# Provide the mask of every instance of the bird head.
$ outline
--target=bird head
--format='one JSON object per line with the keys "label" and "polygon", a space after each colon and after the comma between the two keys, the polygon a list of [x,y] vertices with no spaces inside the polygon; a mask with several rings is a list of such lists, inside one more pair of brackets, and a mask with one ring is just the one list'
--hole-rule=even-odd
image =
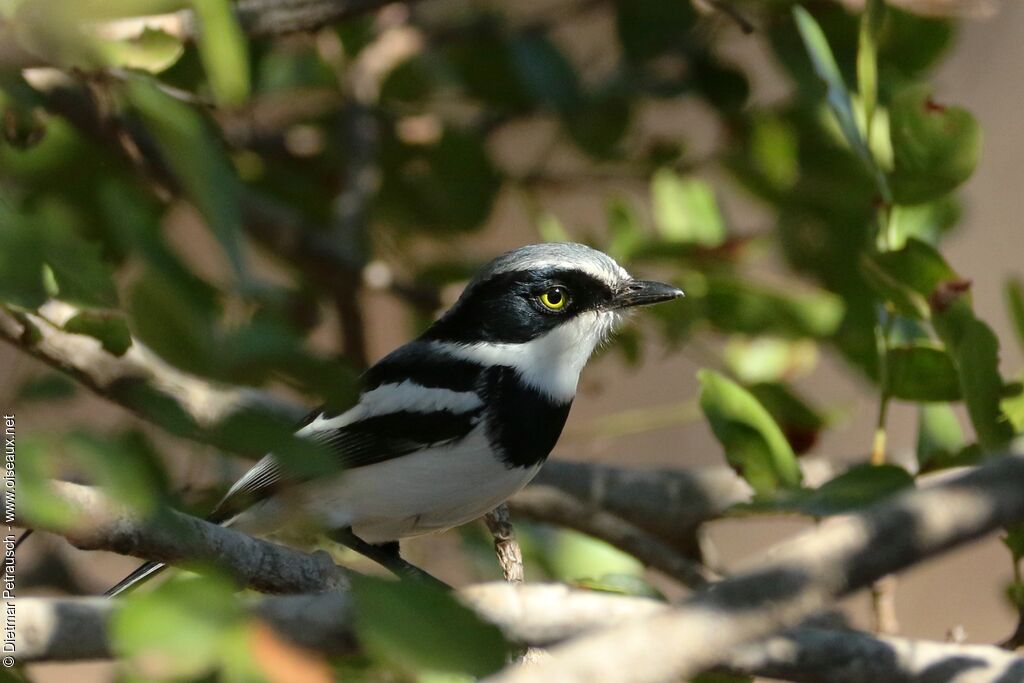
{"label": "bird head", "polygon": [[681,289],[664,283],[635,279],[610,256],[586,246],[572,243],[533,244],[509,251],[493,260],[474,277],[453,307],[425,332],[421,340],[437,342],[479,361],[515,366],[525,380],[557,398],[572,398],[580,371],[599,344],[603,342],[628,310],[683,297]]}

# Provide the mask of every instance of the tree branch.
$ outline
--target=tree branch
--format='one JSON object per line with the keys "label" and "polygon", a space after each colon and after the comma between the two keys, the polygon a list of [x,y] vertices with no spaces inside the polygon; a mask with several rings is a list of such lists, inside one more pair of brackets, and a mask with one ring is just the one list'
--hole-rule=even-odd
{"label": "tree branch", "polygon": [[104,550],[179,566],[212,563],[225,569],[243,585],[262,592],[275,593],[322,592],[348,586],[348,571],[334,564],[326,552],[307,553],[269,542],[171,510],[165,510],[147,519],[112,501],[96,489],[66,482],[50,482],[49,490],[63,505],[74,511],[74,522],[69,526],[18,518],[16,524],[59,534],[81,550]]}
{"label": "tree branch", "polygon": [[[605,510],[644,530],[688,556],[698,557],[695,532],[701,524],[720,515],[734,504],[750,500],[751,490],[742,478],[728,468],[652,469],[624,468],[597,464],[555,460],[547,463],[535,479],[535,484],[550,486],[569,494],[592,508]],[[515,497],[510,501],[514,511],[518,503]]]}
{"label": "tree branch", "polygon": [[99,341],[88,336],[66,332],[58,325],[74,315],[75,309],[65,304],[52,303],[44,306],[38,314],[23,312],[15,313],[0,306],[0,339],[73,378],[99,395],[138,413],[141,407],[136,400],[139,388],[144,387],[150,399],[173,402],[200,426],[207,427],[242,409],[259,407],[296,422],[306,412],[304,408],[268,393],[256,390],[217,385],[173,368],[135,340],[123,356],[116,356],[104,350]]}
{"label": "tree branch", "polygon": [[[877,638],[865,633],[802,627],[737,650],[727,659],[727,667],[735,672],[818,683],[823,681],[888,683],[927,680],[937,683],[990,683],[1017,679],[1024,668],[1024,658],[991,646],[976,646],[891,638]],[[458,596],[485,619],[498,625],[510,640],[532,646],[548,646],[599,628],[665,613],[670,607],[657,601],[571,589],[557,584],[512,585],[493,583],[471,586],[459,591]],[[15,600],[16,650],[21,662],[92,659],[111,656],[105,627],[119,603],[95,598],[20,598]],[[352,605],[344,590],[324,595],[281,596],[248,601],[247,608],[292,643],[332,655],[351,653],[357,649],[352,632]]]}
{"label": "tree branch", "polygon": [[[701,591],[671,610],[639,621],[589,634],[552,650],[551,657],[529,668],[511,668],[489,679],[495,683],[532,683],[539,681],[642,683],[686,678],[723,661],[730,650],[794,624],[828,606],[834,600],[866,586],[877,579],[1005,525],[1024,520],[1024,456],[1005,456],[955,479],[928,489],[910,492],[871,507],[862,513],[832,520],[767,552],[770,559]],[[673,642],[675,646],[652,653],[650,642]]]}
{"label": "tree branch", "polygon": [[661,540],[611,513],[595,508],[552,486],[534,485],[522,491],[512,499],[512,506],[516,513],[535,520],[547,522],[574,529],[605,541],[638,559],[646,565],[662,572],[690,588],[700,588],[720,578],[698,562],[688,559]]}

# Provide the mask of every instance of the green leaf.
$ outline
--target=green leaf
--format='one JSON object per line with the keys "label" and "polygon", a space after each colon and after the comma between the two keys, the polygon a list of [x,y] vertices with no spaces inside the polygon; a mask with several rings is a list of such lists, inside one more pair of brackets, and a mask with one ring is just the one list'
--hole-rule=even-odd
{"label": "green leaf", "polygon": [[723,356],[731,371],[743,384],[755,384],[763,382],[778,382],[804,375],[811,371],[817,363],[818,355],[818,347],[814,341],[803,339],[795,340],[760,335],[752,337],[735,336],[730,339],[724,350]]}
{"label": "green leaf", "polygon": [[926,345],[912,345],[889,348],[887,355],[888,394],[896,398],[918,402],[944,402],[961,400],[959,377],[951,356],[939,347]]}
{"label": "green leaf", "polygon": [[128,309],[132,332],[145,345],[173,365],[187,371],[202,375],[216,374],[218,370],[218,348],[215,341],[214,311],[194,297],[176,281],[157,272],[147,272],[136,282],[129,296]]}
{"label": "green leaf", "polygon": [[700,404],[716,437],[724,448],[728,462],[738,469],[759,496],[767,496],[781,489],[794,489],[800,486],[801,475],[794,453],[784,435],[767,410],[747,390],[720,374],[704,368],[697,373],[701,385]]}
{"label": "green leaf", "polygon": [[715,274],[708,277],[705,296],[700,299],[704,313],[712,324],[721,330],[748,334],[772,334],[788,337],[825,337],[835,332],[843,317],[843,303],[839,298],[829,292],[810,290],[799,292],[783,292],[759,286],[732,276]]}
{"label": "green leaf", "polygon": [[41,401],[46,402],[57,401],[73,397],[77,389],[77,385],[63,374],[50,372],[42,375],[31,377],[22,384],[17,390],[16,397],[21,402]]}
{"label": "green leaf", "polygon": [[532,32],[518,35],[509,44],[511,60],[514,65],[523,88],[539,102],[556,111],[568,112],[580,104],[582,97],[576,72],[572,65],[557,47],[544,34]]}
{"label": "green leaf", "polygon": [[244,276],[244,267],[240,250],[241,218],[238,180],[217,139],[197,113],[187,105],[167,95],[148,82],[135,80],[125,85],[127,95],[154,135],[162,153],[187,195],[203,215],[209,227],[220,243],[237,275]]}
{"label": "green leaf", "polygon": [[43,226],[45,237],[45,262],[52,272],[57,286],[57,296],[64,301],[80,305],[110,308],[118,307],[118,297],[112,274],[112,270],[103,259],[100,246],[81,237],[68,227],[59,225],[51,219]]}
{"label": "green leaf", "polygon": [[947,404],[925,404],[918,406],[918,433],[916,447],[916,454],[919,470],[923,472],[940,469],[955,458],[964,446],[964,437],[958,419],[951,406]]}
{"label": "green leaf", "polygon": [[54,440],[46,435],[29,433],[25,435],[19,434],[17,438],[17,467],[16,478],[18,515],[32,526],[67,527],[80,518],[80,514],[62,498],[54,494],[50,487],[50,482],[58,476],[61,469],[55,455],[58,445]]}
{"label": "green leaf", "polygon": [[927,319],[931,317],[931,300],[940,284],[956,281],[960,278],[935,248],[919,240],[910,238],[902,249],[880,253],[865,254],[861,260],[861,270],[869,285],[884,299],[892,303],[900,314],[917,319]]}
{"label": "green leaf", "polygon": [[891,464],[877,465],[862,464],[855,466],[816,489],[800,500],[798,507],[807,513],[816,516],[823,516],[847,513],[869,505],[903,490],[913,487],[915,479],[903,468]]}
{"label": "green leaf", "polygon": [[[869,124],[873,120],[878,94],[878,69],[877,60],[878,38],[885,10],[884,0],[867,0],[860,22],[857,59],[858,89],[863,108],[864,120]],[[870,128],[866,137],[871,140]]]}
{"label": "green leaf", "polygon": [[141,70],[153,74],[161,73],[175,64],[184,53],[184,46],[180,38],[171,35],[163,31],[146,28],[141,34],[132,39],[112,41],[102,41],[99,45],[108,64],[125,68]]}
{"label": "green leaf", "polygon": [[249,64],[247,40],[236,19],[232,4],[229,0],[193,0],[192,7],[200,22],[199,43],[199,52],[215,98],[223,106],[238,106],[245,102],[249,95]]}
{"label": "green leaf", "polygon": [[824,32],[812,16],[802,7],[795,5],[792,10],[798,30],[813,64],[816,73],[827,85],[827,100],[844,136],[851,147],[873,173],[880,193],[887,203],[891,203],[891,192],[885,177],[878,168],[871,152],[858,126],[849,93]]}
{"label": "green leaf", "polygon": [[628,262],[645,239],[642,221],[631,203],[623,196],[611,196],[606,205],[606,213],[610,239],[606,249],[607,253],[620,262]]}
{"label": "green leaf", "polygon": [[1001,398],[1003,391],[1003,381],[999,373],[999,340],[986,323],[975,317],[967,301],[962,297],[934,313],[934,325],[936,330],[955,362],[960,381],[962,395],[980,444],[988,451],[1004,447],[1013,436],[1013,430],[1001,407]]}
{"label": "green leaf", "polygon": [[1010,318],[1019,343],[1024,350],[1024,282],[1017,278],[1011,278],[1006,282],[1004,291]]}
{"label": "green leaf", "polygon": [[972,115],[965,109],[938,105],[932,100],[930,86],[916,85],[902,90],[894,97],[890,107],[890,130],[894,154],[894,169],[892,175],[892,184],[896,200],[901,203],[913,204],[935,199],[950,192],[970,177],[977,163],[981,148],[981,129]]}
{"label": "green leaf", "polygon": [[753,385],[749,387],[750,392],[765,408],[779,426],[795,453],[802,454],[810,450],[817,441],[818,435],[826,423],[824,418],[789,386],[779,382],[766,382]]}
{"label": "green leaf", "polygon": [[643,62],[672,51],[683,52],[691,42],[691,31],[697,16],[689,2],[666,2],[662,0],[617,0],[615,4],[617,33],[626,58],[633,62]]}
{"label": "green leaf", "polygon": [[697,178],[682,178],[670,169],[664,168],[657,171],[652,179],[651,194],[655,224],[662,236],[668,241],[692,243],[710,247],[719,246],[726,238],[726,229],[714,193],[709,184]]}
{"label": "green leaf", "polygon": [[1024,525],[1015,525],[1007,528],[1005,535],[1000,539],[1010,551],[1014,562],[1020,562],[1024,555]]}
{"label": "green leaf", "polygon": [[482,677],[502,669],[509,650],[504,638],[496,626],[484,622],[471,610],[457,602],[451,593],[420,582],[406,581],[396,582],[365,576],[353,576],[352,590],[355,603],[357,636],[367,650],[412,671],[459,673]]}
{"label": "green leaf", "polygon": [[114,611],[109,628],[113,652],[146,670],[156,669],[169,679],[190,679],[212,671],[224,662],[225,656],[244,627],[246,618],[244,610],[234,595],[235,588],[230,581],[214,576],[204,575],[186,579],[176,578],[166,582],[147,592],[132,593],[120,602],[120,608]]}
{"label": "green leaf", "polygon": [[66,444],[71,456],[89,472],[112,497],[143,515],[154,513],[165,499],[168,486],[168,479],[159,454],[145,436],[139,431],[128,431],[111,437],[106,437],[84,432],[77,432],[69,436]]}
{"label": "green leaf", "polygon": [[43,304],[49,297],[43,282],[44,252],[41,236],[28,222],[19,219],[5,207],[4,201],[0,201],[0,297],[6,302],[28,309],[34,309]]}
{"label": "green leaf", "polygon": [[634,558],[605,542],[580,533],[567,530],[558,530],[547,554],[547,566],[554,580],[573,582],[585,579],[599,579],[607,575],[631,576],[639,576],[643,574],[643,565]]}
{"label": "green leaf", "polygon": [[100,341],[102,346],[107,352],[119,357],[123,355],[130,347],[132,342],[129,329],[125,320],[120,314],[113,314],[95,311],[87,311],[76,314],[63,325],[63,329],[67,332],[90,336]]}

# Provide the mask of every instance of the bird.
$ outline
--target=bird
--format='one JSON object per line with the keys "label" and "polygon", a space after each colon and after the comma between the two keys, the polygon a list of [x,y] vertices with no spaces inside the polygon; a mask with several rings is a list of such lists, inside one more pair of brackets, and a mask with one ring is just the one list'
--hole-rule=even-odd
{"label": "bird", "polygon": [[[632,309],[684,297],[680,288],[660,282],[635,279],[611,257],[600,251],[577,243],[543,243],[519,247],[500,255],[476,273],[452,307],[416,338],[385,356],[361,375],[359,401],[343,413],[324,408],[311,412],[295,433],[324,447],[341,467],[337,474],[296,480],[271,452],[234,483],[207,519],[259,537],[275,533],[300,520],[315,522],[330,537],[396,571],[402,567],[397,544],[403,539],[459,526],[485,515],[525,486],[538,472],[559,439],[576,394],[579,377],[588,360]],[[165,565],[148,561],[106,592],[115,596],[156,575]]]}

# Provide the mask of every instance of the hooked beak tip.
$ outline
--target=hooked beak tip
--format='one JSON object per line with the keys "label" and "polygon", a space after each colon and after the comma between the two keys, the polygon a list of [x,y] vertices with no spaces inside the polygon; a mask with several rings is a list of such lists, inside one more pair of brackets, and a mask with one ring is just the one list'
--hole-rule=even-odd
{"label": "hooked beak tip", "polygon": [[684,292],[677,287],[656,281],[632,280],[614,298],[614,305],[618,308],[645,306],[674,300],[685,296]]}

